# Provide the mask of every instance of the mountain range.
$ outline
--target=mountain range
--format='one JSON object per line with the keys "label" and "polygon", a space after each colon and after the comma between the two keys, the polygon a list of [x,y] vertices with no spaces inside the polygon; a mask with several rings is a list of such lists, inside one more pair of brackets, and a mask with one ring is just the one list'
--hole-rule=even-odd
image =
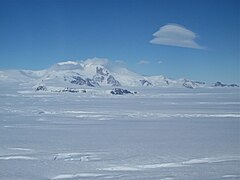
{"label": "mountain range", "polygon": [[210,85],[203,82],[196,81],[185,79],[184,78],[175,80],[170,78],[165,77],[161,75],[157,76],[144,76],[133,72],[129,70],[125,67],[118,63],[114,63],[106,59],[98,58],[94,58],[83,61],[72,61],[60,62],[54,65],[47,69],[35,71],[31,70],[6,70],[0,71],[0,82],[9,82],[23,84],[27,84],[35,88],[44,87],[44,89],[48,87],[68,87],[72,88],[81,87],[122,87],[143,86],[156,87],[183,87],[187,88],[210,87],[240,87],[236,84],[227,85],[220,82]]}

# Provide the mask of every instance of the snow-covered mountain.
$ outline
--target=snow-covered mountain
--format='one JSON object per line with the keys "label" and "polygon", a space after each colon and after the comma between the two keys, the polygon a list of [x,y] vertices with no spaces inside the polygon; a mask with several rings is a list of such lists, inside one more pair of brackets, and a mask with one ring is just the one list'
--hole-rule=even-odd
{"label": "snow-covered mountain", "polygon": [[84,61],[70,61],[62,62],[55,64],[50,68],[38,71],[26,70],[8,70],[0,71],[0,82],[6,82],[23,83],[31,85],[33,87],[43,86],[66,87],[77,87],[81,86],[88,87],[99,87],[138,86],[143,86],[176,87],[183,87],[190,88],[203,87],[208,86],[203,82],[198,82],[186,79],[180,79],[176,80],[172,79],[162,76],[144,76],[133,72],[129,70],[125,67],[119,64],[111,62],[107,59],[96,58],[92,58]]}

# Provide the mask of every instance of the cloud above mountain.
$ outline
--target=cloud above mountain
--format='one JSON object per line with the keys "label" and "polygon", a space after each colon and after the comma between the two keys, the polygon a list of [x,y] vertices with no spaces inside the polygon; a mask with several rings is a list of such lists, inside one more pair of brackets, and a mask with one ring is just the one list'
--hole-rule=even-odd
{"label": "cloud above mountain", "polygon": [[192,31],[188,29],[183,26],[176,24],[169,24],[162,26],[158,31],[153,34],[154,38],[149,43],[161,45],[165,45],[181,47],[197,49],[205,49],[204,47],[200,45],[195,41],[197,37],[197,35]]}
{"label": "cloud above mountain", "polygon": [[81,62],[86,65],[109,65],[110,61],[106,58],[101,58],[93,57],[95,58],[91,58],[84,60],[81,61]]}
{"label": "cloud above mountain", "polygon": [[145,60],[141,60],[137,63],[140,65],[147,64],[151,63],[149,61]]}

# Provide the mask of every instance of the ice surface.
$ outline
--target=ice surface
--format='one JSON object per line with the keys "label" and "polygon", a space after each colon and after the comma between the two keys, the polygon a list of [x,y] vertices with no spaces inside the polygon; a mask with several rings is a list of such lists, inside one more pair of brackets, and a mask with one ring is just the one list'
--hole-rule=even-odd
{"label": "ice surface", "polygon": [[240,176],[236,175],[226,175],[222,176],[222,178],[227,179],[239,179],[240,177]]}
{"label": "ice surface", "polygon": [[92,94],[83,94],[34,92],[23,86],[17,87],[13,84],[7,85],[2,84],[0,91],[0,179],[11,180],[19,179],[23,180],[86,179],[113,179],[128,180],[132,179],[181,180],[192,179],[196,180],[209,179],[240,179],[240,95],[238,89],[190,89],[144,88],[129,90],[138,91],[138,95],[126,96],[114,96],[107,94],[105,90],[96,91]]}
{"label": "ice surface", "polygon": [[0,155],[0,160],[34,160],[37,158],[26,156],[9,156],[1,157]]}
{"label": "ice surface", "polygon": [[69,179],[84,178],[88,178],[95,177],[95,178],[103,176],[102,174],[85,173],[80,173],[82,174],[65,174],[59,175],[55,177],[51,178],[51,180],[62,179]]}

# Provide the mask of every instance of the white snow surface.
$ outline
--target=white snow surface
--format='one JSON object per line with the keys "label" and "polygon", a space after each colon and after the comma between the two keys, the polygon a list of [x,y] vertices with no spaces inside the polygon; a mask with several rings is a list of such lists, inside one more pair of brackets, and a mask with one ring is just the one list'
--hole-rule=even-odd
{"label": "white snow surface", "polygon": [[[199,88],[195,89],[179,88],[145,87],[127,87],[132,93],[136,90],[137,94],[119,96],[110,94],[111,87],[85,88],[86,92],[71,93],[67,92],[36,91],[31,88],[33,84],[23,81],[19,82],[1,80],[0,93],[0,180],[20,180],[89,179],[107,179],[130,180],[134,179],[145,180],[181,180],[192,179],[196,180],[209,179],[240,179],[240,92],[238,88]],[[35,77],[46,77],[47,71],[33,73],[29,71],[19,72],[14,71],[20,80],[22,76],[29,80]],[[57,83],[47,87],[51,90],[64,88]]]}

